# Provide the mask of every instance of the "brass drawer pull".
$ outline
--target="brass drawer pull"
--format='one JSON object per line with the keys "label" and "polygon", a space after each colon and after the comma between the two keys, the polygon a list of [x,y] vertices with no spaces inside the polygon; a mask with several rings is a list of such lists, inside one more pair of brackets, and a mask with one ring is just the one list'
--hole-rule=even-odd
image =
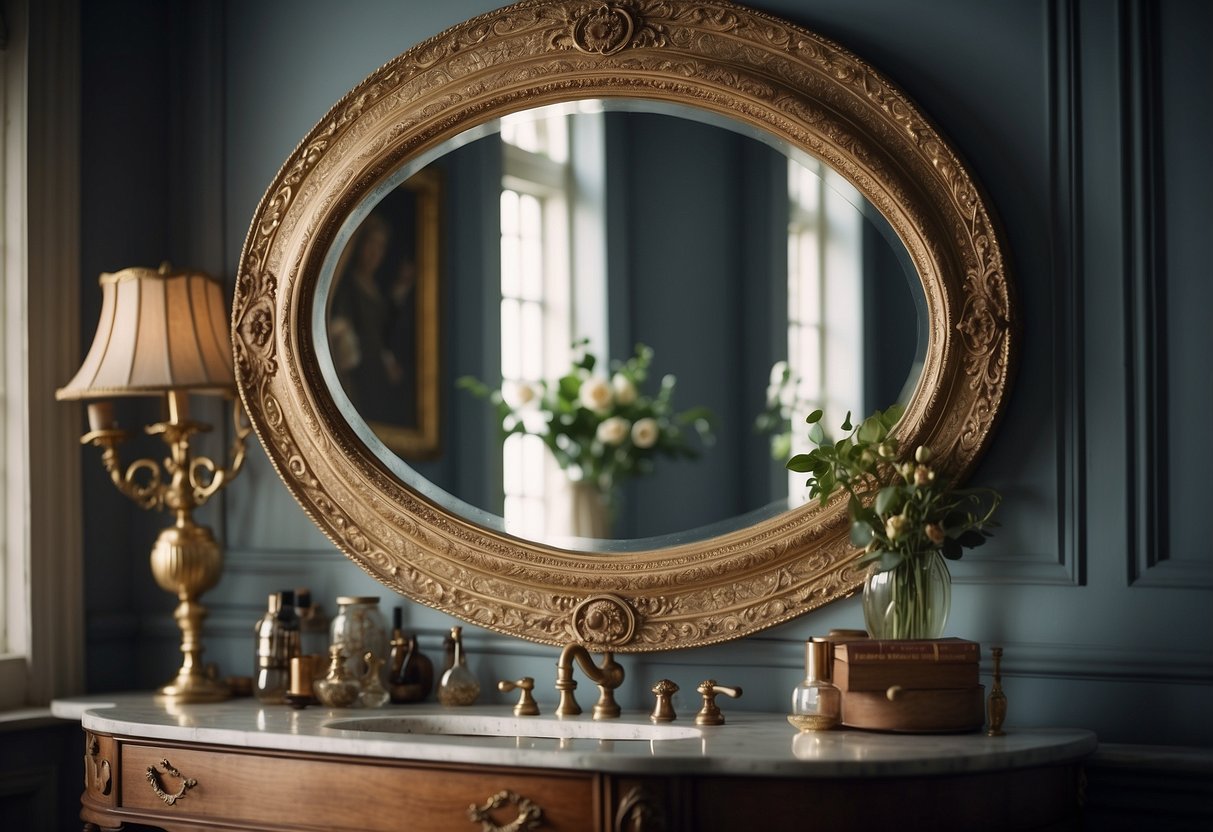
{"label": "brass drawer pull", "polygon": [[164,803],[170,806],[174,805],[177,801],[185,796],[188,790],[199,784],[195,778],[184,778],[180,772],[170,764],[167,759],[162,759],[159,765],[164,769],[164,773],[183,780],[180,789],[175,793],[169,793],[165,791],[161,784],[158,771],[155,766],[148,766],[146,770],[146,778],[153,790]]}
{"label": "brass drawer pull", "polygon": [[[538,829],[542,820],[543,810],[529,799],[509,790],[502,790],[494,795],[482,806],[471,805],[468,809],[468,816],[473,823],[480,822],[482,832],[519,832]],[[498,825],[489,813],[507,804],[515,804],[519,812],[517,819],[504,825]]]}

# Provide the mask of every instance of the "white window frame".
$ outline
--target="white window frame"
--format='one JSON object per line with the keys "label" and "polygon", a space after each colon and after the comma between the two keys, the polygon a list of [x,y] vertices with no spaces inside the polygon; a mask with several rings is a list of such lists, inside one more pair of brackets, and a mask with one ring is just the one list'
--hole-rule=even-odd
{"label": "white window frame", "polygon": [[[574,337],[588,338],[588,349],[607,362],[605,206],[604,185],[604,124],[601,107],[593,101],[569,105],[557,105],[528,113],[526,118],[565,118],[565,144],[553,155],[525,150],[503,139],[503,188],[538,198],[543,204],[544,241],[543,260],[544,354],[543,379],[554,379],[568,371],[572,359],[571,342]],[[544,503],[543,529],[536,529],[511,518],[503,506],[508,528],[524,533],[566,536],[572,533],[573,496],[572,485],[551,454],[544,454],[544,480],[534,488],[535,494],[519,498],[524,501],[539,499]],[[502,483],[507,501],[513,496]],[[507,441],[520,442],[523,437],[510,437]],[[608,371],[605,362],[597,372]]]}
{"label": "white window frame", "polygon": [[56,403],[53,393],[79,366],[79,227],[80,27],[79,0],[3,0],[9,40],[4,52],[3,237],[3,412],[3,513],[0,566],[4,571],[4,641],[0,643],[0,709],[46,704],[51,698],[81,691],[83,680],[83,602],[81,492],[79,436],[82,422],[79,406]]}
{"label": "white window frame", "polygon": [[[812,320],[802,319],[799,309],[788,308],[788,362],[797,379],[796,408],[790,421],[799,426],[810,412],[820,407],[824,412],[823,426],[832,436],[850,408],[852,419],[861,419],[866,414],[855,412],[854,402],[862,400],[862,390],[855,380],[862,378],[864,342],[841,341],[839,332],[862,332],[863,299],[862,216],[853,209],[863,200],[854,187],[817,159],[790,159],[788,166],[789,201],[788,256],[789,299],[807,291],[816,295],[817,316]],[[789,493],[795,500],[808,498],[802,487],[804,475],[788,472]],[[793,431],[793,453],[808,452],[813,447],[804,431]],[[813,262],[806,264],[799,257],[802,245],[810,248]],[[812,340],[817,348],[796,354],[795,346]],[[805,364],[810,351],[816,354],[816,366],[806,369]],[[797,196],[797,188],[812,188],[812,194]]]}

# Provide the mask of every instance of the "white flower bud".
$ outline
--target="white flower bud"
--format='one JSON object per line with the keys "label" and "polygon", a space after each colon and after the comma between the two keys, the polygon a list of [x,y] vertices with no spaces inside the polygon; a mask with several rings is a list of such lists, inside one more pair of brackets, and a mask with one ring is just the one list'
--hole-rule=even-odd
{"label": "white flower bud", "polygon": [[596,439],[604,444],[616,446],[621,444],[629,434],[630,426],[629,421],[621,417],[615,416],[607,419],[599,424],[596,433]]}
{"label": "white flower bud", "polygon": [[895,541],[908,531],[910,526],[910,519],[903,514],[890,517],[886,520],[885,529],[886,535],[890,541]]}
{"label": "white flower bud", "polygon": [[609,409],[613,401],[613,395],[611,386],[607,380],[600,376],[592,376],[583,381],[579,391],[579,401],[583,407],[596,412],[604,412]]}
{"label": "white flower bud", "polygon": [[534,388],[526,382],[507,381],[502,386],[502,397],[506,404],[514,409],[525,407],[535,401],[537,394]]}
{"label": "white flower bud", "polygon": [[637,397],[637,391],[635,386],[629,378],[621,373],[616,373],[612,380],[612,385],[614,392],[615,400],[620,404],[625,406],[634,402]]}
{"label": "white flower bud", "polygon": [[660,432],[658,424],[655,419],[647,417],[636,421],[631,428],[631,436],[632,442],[637,448],[644,449],[650,448],[656,443]]}

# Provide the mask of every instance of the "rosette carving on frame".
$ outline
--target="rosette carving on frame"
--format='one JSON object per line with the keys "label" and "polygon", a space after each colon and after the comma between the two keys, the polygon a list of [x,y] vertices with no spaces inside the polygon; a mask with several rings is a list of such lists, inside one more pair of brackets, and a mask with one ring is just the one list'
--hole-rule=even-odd
{"label": "rosette carving on frame", "polygon": [[578,641],[592,648],[603,649],[622,646],[631,641],[636,630],[635,615],[629,605],[620,598],[612,595],[600,595],[586,599],[577,605],[570,617],[570,634]]}
{"label": "rosette carving on frame", "polygon": [[914,104],[882,75],[848,50],[787,21],[720,0],[528,0],[457,25],[388,62],[338,102],[289,157],[256,211],[238,269],[232,328],[239,391],[273,466],[307,514],[330,540],[370,575],[405,596],[492,630],[553,645],[576,640],[625,652],[697,646],[746,636],[855,592],[864,577],[854,569],[844,502],[802,506],[727,535],[663,548],[599,556],[521,540],[460,516],[403,480],[359,438],[325,387],[311,329],[323,262],[344,221],[395,171],[464,130],[539,102],[628,97],[665,101],[724,115],[824,161],[859,190],[889,220],[921,277],[931,319],[922,379],[897,431],[907,446],[929,440],[955,472],[971,470],[1005,404],[1017,349],[1017,312],[990,210],[963,162]]}
{"label": "rosette carving on frame", "polygon": [[560,26],[549,31],[547,41],[553,48],[562,49],[572,48],[583,53],[609,56],[629,47],[648,46],[660,46],[666,44],[666,32],[661,25],[647,20],[645,11],[639,4],[607,3],[577,4],[562,10],[564,15]]}

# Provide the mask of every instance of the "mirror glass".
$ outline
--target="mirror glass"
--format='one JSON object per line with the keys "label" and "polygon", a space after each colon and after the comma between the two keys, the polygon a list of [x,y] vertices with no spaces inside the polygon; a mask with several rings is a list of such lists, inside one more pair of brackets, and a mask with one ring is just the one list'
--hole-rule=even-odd
{"label": "mirror glass", "polygon": [[[782,463],[807,443],[804,415],[819,407],[835,431],[848,413],[863,415],[911,398],[927,348],[927,315],[922,286],[904,246],[878,211],[841,177],[817,160],[747,126],[678,105],[613,98],[536,108],[469,130],[394,173],[350,215],[323,264],[313,317],[320,370],[348,423],[385,466],[423,496],[478,524],[553,546],[603,552],[653,549],[726,534],[799,505],[805,498],[802,475],[789,476]],[[440,449],[428,460],[392,446],[392,426],[410,426],[425,392],[417,351],[440,348],[437,400],[442,401]],[[424,235],[437,234],[440,336],[422,344],[415,297]],[[436,229],[418,222],[418,180],[439,183]]]}

